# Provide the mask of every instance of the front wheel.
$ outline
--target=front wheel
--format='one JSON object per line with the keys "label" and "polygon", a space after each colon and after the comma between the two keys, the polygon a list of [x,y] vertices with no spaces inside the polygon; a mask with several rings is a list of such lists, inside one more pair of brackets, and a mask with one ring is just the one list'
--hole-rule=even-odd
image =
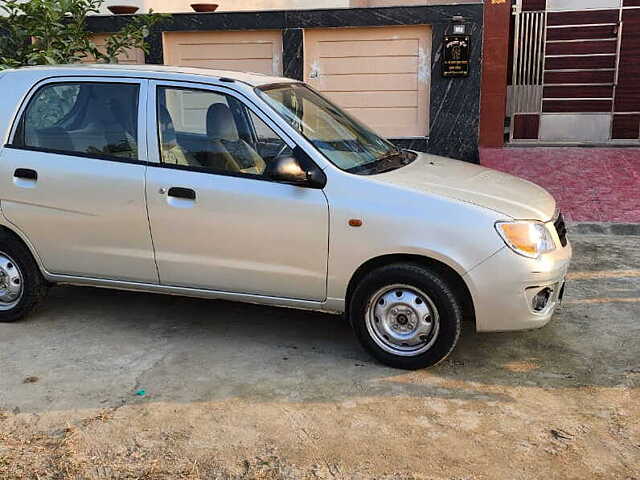
{"label": "front wheel", "polygon": [[382,267],[367,274],[356,287],[349,306],[349,316],[357,338],[366,350],[383,363],[396,368],[415,369],[433,366],[445,359],[454,348],[459,338],[462,318],[462,307],[446,276],[437,271],[413,264],[395,264]]}

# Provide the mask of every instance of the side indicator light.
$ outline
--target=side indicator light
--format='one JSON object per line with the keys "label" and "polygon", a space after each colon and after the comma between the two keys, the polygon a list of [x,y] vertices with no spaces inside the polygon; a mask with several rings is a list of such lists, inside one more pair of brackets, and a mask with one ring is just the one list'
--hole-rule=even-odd
{"label": "side indicator light", "polygon": [[363,223],[361,219],[350,219],[348,222],[349,226],[354,227],[358,227],[362,226]]}

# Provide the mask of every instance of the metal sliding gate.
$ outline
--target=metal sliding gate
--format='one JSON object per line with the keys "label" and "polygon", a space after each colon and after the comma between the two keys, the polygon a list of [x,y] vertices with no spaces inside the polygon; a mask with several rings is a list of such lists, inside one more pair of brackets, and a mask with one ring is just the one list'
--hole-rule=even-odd
{"label": "metal sliding gate", "polygon": [[546,24],[546,11],[523,11],[515,6],[514,39],[514,60],[512,74],[512,85],[510,93],[510,114],[521,112],[538,112],[541,105],[544,68],[544,55]]}
{"label": "metal sliding gate", "polygon": [[513,10],[514,20],[513,62],[508,97],[507,115],[510,119],[509,136],[513,143],[585,144],[640,144],[640,23],[640,0],[516,0]]}

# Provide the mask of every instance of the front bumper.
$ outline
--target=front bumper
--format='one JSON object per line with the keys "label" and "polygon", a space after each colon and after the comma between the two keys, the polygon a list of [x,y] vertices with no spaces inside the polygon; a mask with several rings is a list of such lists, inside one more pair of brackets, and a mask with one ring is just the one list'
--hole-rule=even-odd
{"label": "front bumper", "polygon": [[[558,249],[535,260],[526,258],[515,253],[506,247],[467,273],[465,279],[473,297],[476,317],[476,327],[479,332],[511,331],[533,329],[545,326],[551,319],[557,307],[569,266],[572,254],[571,244],[569,242],[566,247]],[[540,311],[535,311],[532,306],[532,298],[539,290],[549,287],[552,291],[548,304]]]}

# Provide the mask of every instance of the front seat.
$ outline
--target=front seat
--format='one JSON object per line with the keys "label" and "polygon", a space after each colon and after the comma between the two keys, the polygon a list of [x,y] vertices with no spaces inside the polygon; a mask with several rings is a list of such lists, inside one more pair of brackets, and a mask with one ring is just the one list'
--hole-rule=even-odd
{"label": "front seat", "polygon": [[186,166],[200,166],[199,163],[189,157],[177,143],[177,137],[172,118],[168,110],[165,106],[161,105],[158,113],[159,119],[161,148],[162,162],[166,164],[172,164]]}
{"label": "front seat", "polygon": [[225,103],[214,103],[209,108],[207,114],[207,132],[209,139],[212,143],[215,156],[218,162],[224,163],[219,167],[225,170],[254,174],[262,174],[266,167],[265,160],[246,142],[240,138],[232,112]]}

